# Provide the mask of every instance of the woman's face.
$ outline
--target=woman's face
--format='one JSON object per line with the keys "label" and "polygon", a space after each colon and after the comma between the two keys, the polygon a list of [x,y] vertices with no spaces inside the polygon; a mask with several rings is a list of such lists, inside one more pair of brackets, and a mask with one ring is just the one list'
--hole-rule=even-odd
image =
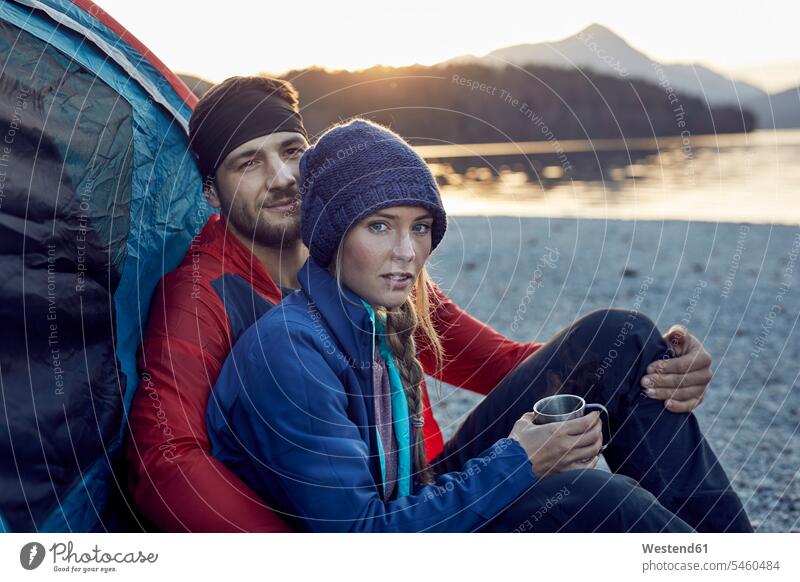
{"label": "woman's face", "polygon": [[341,256],[341,278],[343,283],[367,302],[374,307],[383,306],[389,308],[398,306],[404,302],[412,290],[416,280],[431,252],[431,230],[433,218],[429,211],[422,207],[410,206],[397,206],[383,209],[363,219],[349,230],[342,241]]}

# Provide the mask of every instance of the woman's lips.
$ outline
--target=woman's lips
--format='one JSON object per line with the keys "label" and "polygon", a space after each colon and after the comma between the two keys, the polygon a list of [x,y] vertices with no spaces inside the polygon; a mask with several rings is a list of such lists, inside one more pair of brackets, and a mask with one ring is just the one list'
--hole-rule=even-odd
{"label": "woman's lips", "polygon": [[410,286],[413,279],[412,275],[406,274],[399,275],[390,274],[380,276],[393,288],[396,289],[402,289]]}

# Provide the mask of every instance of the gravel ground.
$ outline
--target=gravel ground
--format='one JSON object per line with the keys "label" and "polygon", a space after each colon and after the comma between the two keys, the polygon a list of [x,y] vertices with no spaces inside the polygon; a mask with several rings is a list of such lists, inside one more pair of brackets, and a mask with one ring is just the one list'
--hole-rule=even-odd
{"label": "gravel ground", "polygon": [[[683,323],[702,341],[714,359],[714,377],[705,400],[696,412],[708,439],[719,456],[758,531],[783,532],[800,529],[800,332],[800,229],[790,226],[752,225],[725,223],[486,217],[451,217],[447,237],[431,259],[431,273],[447,293],[469,312],[514,339],[544,341],[578,317],[601,306],[632,308],[638,300],[641,311],[651,317],[663,332],[673,323]],[[430,392],[446,439],[481,396],[444,385],[439,399],[435,388]],[[511,324],[532,279],[535,291],[515,333]],[[548,265],[542,258],[555,255],[559,258]]]}

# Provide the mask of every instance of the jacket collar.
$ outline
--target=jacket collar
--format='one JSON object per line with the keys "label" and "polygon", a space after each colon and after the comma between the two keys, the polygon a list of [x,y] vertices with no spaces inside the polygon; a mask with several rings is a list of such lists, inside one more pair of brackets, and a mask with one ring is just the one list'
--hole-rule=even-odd
{"label": "jacket collar", "polygon": [[341,349],[351,360],[351,365],[359,368],[372,369],[375,328],[371,312],[364,305],[360,297],[343,284],[340,292],[335,278],[310,257],[298,273],[298,280],[302,289],[310,301],[311,309],[316,308],[338,342]]}

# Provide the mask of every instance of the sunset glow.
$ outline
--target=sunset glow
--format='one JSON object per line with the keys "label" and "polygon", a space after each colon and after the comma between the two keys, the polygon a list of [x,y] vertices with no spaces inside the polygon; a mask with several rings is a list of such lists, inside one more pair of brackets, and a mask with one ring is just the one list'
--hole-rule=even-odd
{"label": "sunset glow", "polygon": [[663,62],[701,62],[725,71],[775,61],[800,61],[800,46],[796,43],[795,27],[800,18],[800,8],[797,3],[770,4],[770,10],[755,11],[752,3],[708,2],[675,2],[658,6],[658,13],[629,1],[540,3],[500,1],[477,3],[408,0],[401,9],[359,0],[333,3],[258,3],[241,0],[229,0],[223,3],[178,1],[171,2],[110,0],[98,0],[98,4],[123,24],[176,71],[192,73],[216,81],[234,74],[250,74],[262,71],[276,73],[317,64],[329,68],[359,69],[375,65],[433,64],[463,54],[483,55],[495,49],[518,44],[560,40],[596,22],[613,30],[638,49]]}

